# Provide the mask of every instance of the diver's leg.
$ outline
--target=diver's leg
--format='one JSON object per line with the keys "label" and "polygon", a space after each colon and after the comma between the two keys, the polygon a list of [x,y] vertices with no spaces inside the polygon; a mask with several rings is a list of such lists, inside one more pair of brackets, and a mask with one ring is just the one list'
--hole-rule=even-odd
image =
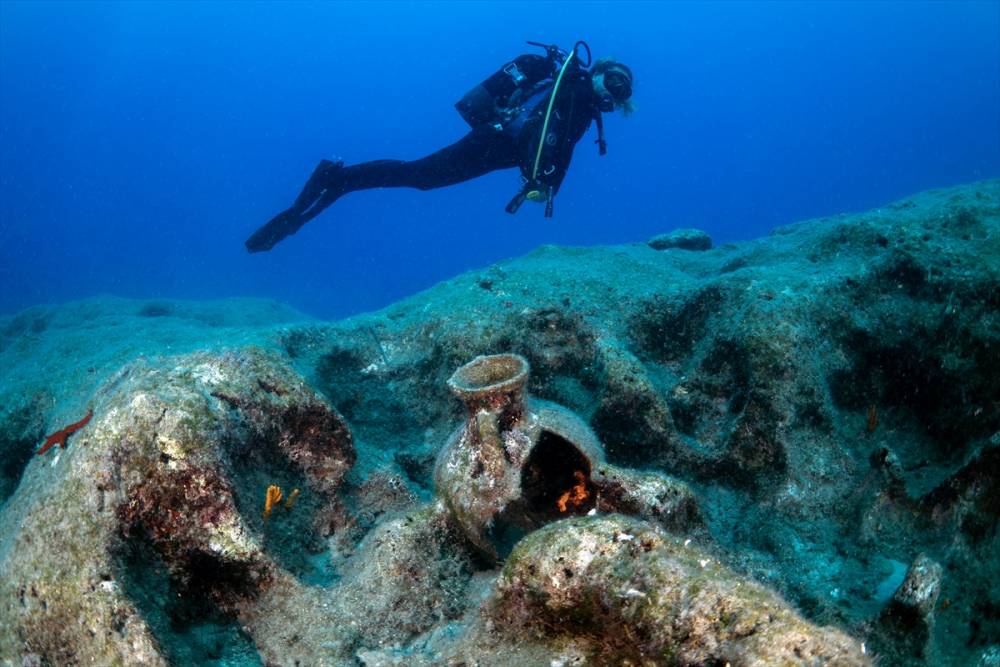
{"label": "diver's leg", "polygon": [[293,204],[291,210],[301,213],[317,202],[332,181],[335,173],[344,166],[342,161],[334,162],[323,158],[317,166]]}
{"label": "diver's leg", "polygon": [[457,142],[426,157],[414,161],[391,160],[379,160],[345,167],[336,174],[338,184],[334,187],[344,194],[355,191],[383,187],[409,187],[425,190],[443,187],[466,181],[499,169],[514,167],[518,164],[516,146],[510,138],[489,126],[474,129]]}
{"label": "diver's leg", "polygon": [[474,129],[457,142],[424,158],[412,161],[390,160],[378,160],[345,167],[340,163],[321,161],[291,208],[281,213],[255,232],[245,243],[249,252],[257,252],[269,250],[280,241],[295,232],[343,195],[354,191],[383,187],[410,187],[425,190],[442,187],[465,181],[498,169],[514,167],[518,164],[516,145],[509,137],[489,126]]}
{"label": "diver's leg", "polygon": [[321,160],[291,207],[280,213],[269,221],[246,240],[245,245],[250,253],[270,250],[275,245],[286,237],[295,233],[307,222],[317,215],[337,197],[320,206],[337,171],[343,169],[343,163]]}

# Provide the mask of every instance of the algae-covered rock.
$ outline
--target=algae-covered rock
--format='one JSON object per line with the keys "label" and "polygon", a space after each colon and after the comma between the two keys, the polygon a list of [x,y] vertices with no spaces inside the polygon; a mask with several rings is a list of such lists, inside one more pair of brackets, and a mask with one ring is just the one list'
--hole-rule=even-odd
{"label": "algae-covered rock", "polygon": [[[777,229],[767,238],[695,252],[653,250],[644,244],[598,248],[541,247],[529,255],[453,279],[375,314],[310,331],[309,345],[295,344],[301,367],[322,369],[312,376],[335,405],[350,404],[352,428],[364,439],[406,442],[399,460],[435,448],[460,416],[453,402],[432,400],[455,367],[477,354],[516,352],[539,370],[532,397],[560,403],[586,421],[604,447],[608,463],[666,474],[696,492],[700,514],[727,565],[778,590],[810,619],[862,634],[873,628],[897,585],[894,561],[907,562],[922,551],[944,567],[932,633],[937,652],[961,664],[974,660],[1000,636],[997,558],[997,485],[988,481],[999,460],[990,438],[1000,430],[1000,354],[1000,182],[994,180],[923,193],[867,212],[813,220]],[[425,468],[411,466],[411,481],[427,490],[433,487]]]}
{"label": "algae-covered rock", "polygon": [[920,554],[909,567],[903,580],[876,622],[872,635],[873,645],[881,654],[896,664],[919,664],[925,660],[932,661],[937,657],[932,635],[937,603],[940,595],[943,572],[941,566],[924,554]]}
{"label": "algae-covered rock", "polygon": [[943,572],[940,565],[922,553],[914,561],[909,568],[903,582],[893,596],[892,603],[902,608],[911,610],[920,617],[927,618],[934,611],[940,592],[940,588]]}
{"label": "algae-covered rock", "polygon": [[[770,237],[693,252],[643,245],[574,248],[550,246],[450,280],[380,311],[333,323],[311,322],[273,304],[193,304],[97,299],[0,316],[0,591],[0,661],[17,663],[365,665],[604,665],[601,646],[633,663],[678,664],[677,654],[655,654],[672,641],[695,664],[750,655],[770,665],[794,645],[822,659],[855,661],[860,640],[878,664],[927,665],[995,664],[1000,638],[1000,484],[1000,180],[918,194],[871,211],[825,218],[776,229]],[[450,376],[475,356],[520,355],[532,369],[520,410],[462,406],[445,387]],[[32,453],[46,435],[80,420],[93,407],[92,421],[42,458]],[[620,520],[635,526],[623,534],[649,537],[649,552],[590,530]],[[646,574],[656,572],[686,606],[663,609]],[[262,518],[265,489],[272,484],[298,499]],[[556,559],[596,553],[569,578]],[[759,630],[747,594],[769,612]]]}
{"label": "algae-covered rock", "polygon": [[538,530],[521,541],[506,563],[485,612],[496,630],[509,636],[540,636],[563,643],[567,635],[580,637],[591,658],[601,664],[655,664],[700,665],[709,664],[870,665],[861,643],[835,630],[811,625],[768,589],[736,576],[711,556],[645,522],[614,515],[605,517],[569,519]]}
{"label": "algae-covered rock", "polygon": [[703,231],[697,229],[683,228],[667,233],[658,235],[648,240],[648,245],[655,250],[664,250],[674,248],[695,251],[708,250],[712,248],[712,241],[709,235]]}
{"label": "algae-covered rock", "polygon": [[[166,664],[173,659],[157,628],[156,608],[144,606],[139,591],[149,582],[135,570],[158,562],[175,595],[208,606],[223,617],[252,619],[255,606],[277,580],[298,591],[283,596],[310,598],[302,586],[294,583],[267,548],[258,492],[238,473],[249,463],[284,459],[320,505],[337,502],[332,494],[355,456],[349,431],[340,417],[276,356],[252,349],[224,354],[203,353],[136,362],[125,367],[92,396],[93,419],[63,448],[33,459],[3,516],[0,547],[0,605],[0,657],[37,657],[45,664]],[[256,645],[263,654],[283,654],[262,641]]]}
{"label": "algae-covered rock", "polygon": [[555,522],[528,535],[514,548],[479,609],[469,610],[461,624],[448,624],[407,646],[359,652],[365,666],[487,664],[493,667],[511,667],[528,664],[561,665],[829,665],[848,666],[872,664],[862,643],[836,630],[811,624],[767,588],[738,576],[719,562],[716,555],[668,533],[649,522],[619,515],[577,517]]}
{"label": "algae-covered rock", "polygon": [[599,511],[607,513],[620,513],[646,519],[676,534],[687,535],[701,534],[703,527],[703,522],[695,495],[687,485],[656,471],[639,471],[620,467],[605,463],[597,466],[594,472],[594,484],[598,490],[595,508]]}
{"label": "algae-covered rock", "polygon": [[434,503],[386,521],[372,531],[358,547],[358,552],[344,571],[343,580],[337,591],[336,599],[344,617],[350,619],[348,636],[344,641],[344,647],[391,645],[424,632],[439,624],[459,618],[470,603],[465,592],[474,569],[474,550],[441,503]]}

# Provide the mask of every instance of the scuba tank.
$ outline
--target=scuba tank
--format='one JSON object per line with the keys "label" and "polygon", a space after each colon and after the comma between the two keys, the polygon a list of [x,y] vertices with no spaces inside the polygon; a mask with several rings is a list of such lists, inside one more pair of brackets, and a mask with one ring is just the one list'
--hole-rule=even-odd
{"label": "scuba tank", "polygon": [[532,55],[522,55],[507,63],[467,93],[454,106],[464,120],[472,127],[488,124],[503,125],[512,115],[509,111],[511,106],[527,107],[526,98],[536,96],[544,80],[552,80],[564,61],[567,54],[556,46],[527,42],[546,49],[546,56]]}

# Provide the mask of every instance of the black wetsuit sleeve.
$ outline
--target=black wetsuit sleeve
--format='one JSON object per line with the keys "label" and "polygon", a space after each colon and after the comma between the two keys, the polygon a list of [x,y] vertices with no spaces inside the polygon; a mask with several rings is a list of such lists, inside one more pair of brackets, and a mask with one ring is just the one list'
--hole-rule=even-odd
{"label": "black wetsuit sleeve", "polygon": [[[560,91],[548,125],[535,180],[537,185],[553,188],[553,192],[558,192],[568,170],[576,144],[583,137],[595,115],[595,100],[589,80],[585,78],[574,78]],[[519,143],[522,173],[526,179],[531,180],[547,107],[547,100],[526,124]]]}

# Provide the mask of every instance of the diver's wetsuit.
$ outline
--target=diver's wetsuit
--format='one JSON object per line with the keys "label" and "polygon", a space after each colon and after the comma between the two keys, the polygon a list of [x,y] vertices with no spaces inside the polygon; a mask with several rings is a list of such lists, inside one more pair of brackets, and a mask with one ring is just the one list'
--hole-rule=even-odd
{"label": "diver's wetsuit", "polygon": [[[520,166],[527,181],[531,176],[549,98],[547,94],[531,111],[516,135],[487,124],[475,127],[459,141],[428,156],[414,161],[379,160],[347,166],[325,160],[321,161],[291,208],[281,213],[255,232],[245,243],[249,252],[268,251],[282,239],[294,233],[340,197],[350,192],[381,187],[409,187],[425,190],[456,184],[496,170]],[[551,188],[553,194],[558,191],[569,165],[575,145],[600,113],[589,75],[585,70],[575,69],[567,73],[561,85],[551,117],[537,177],[531,187]]]}
{"label": "diver's wetsuit", "polygon": [[474,178],[498,169],[510,168],[518,165],[516,146],[502,133],[489,126],[481,126],[473,129],[457,142],[421,159],[411,161],[395,160],[379,160],[343,167],[336,176],[337,188],[343,193],[379,187],[409,187],[425,190],[448,186]]}

